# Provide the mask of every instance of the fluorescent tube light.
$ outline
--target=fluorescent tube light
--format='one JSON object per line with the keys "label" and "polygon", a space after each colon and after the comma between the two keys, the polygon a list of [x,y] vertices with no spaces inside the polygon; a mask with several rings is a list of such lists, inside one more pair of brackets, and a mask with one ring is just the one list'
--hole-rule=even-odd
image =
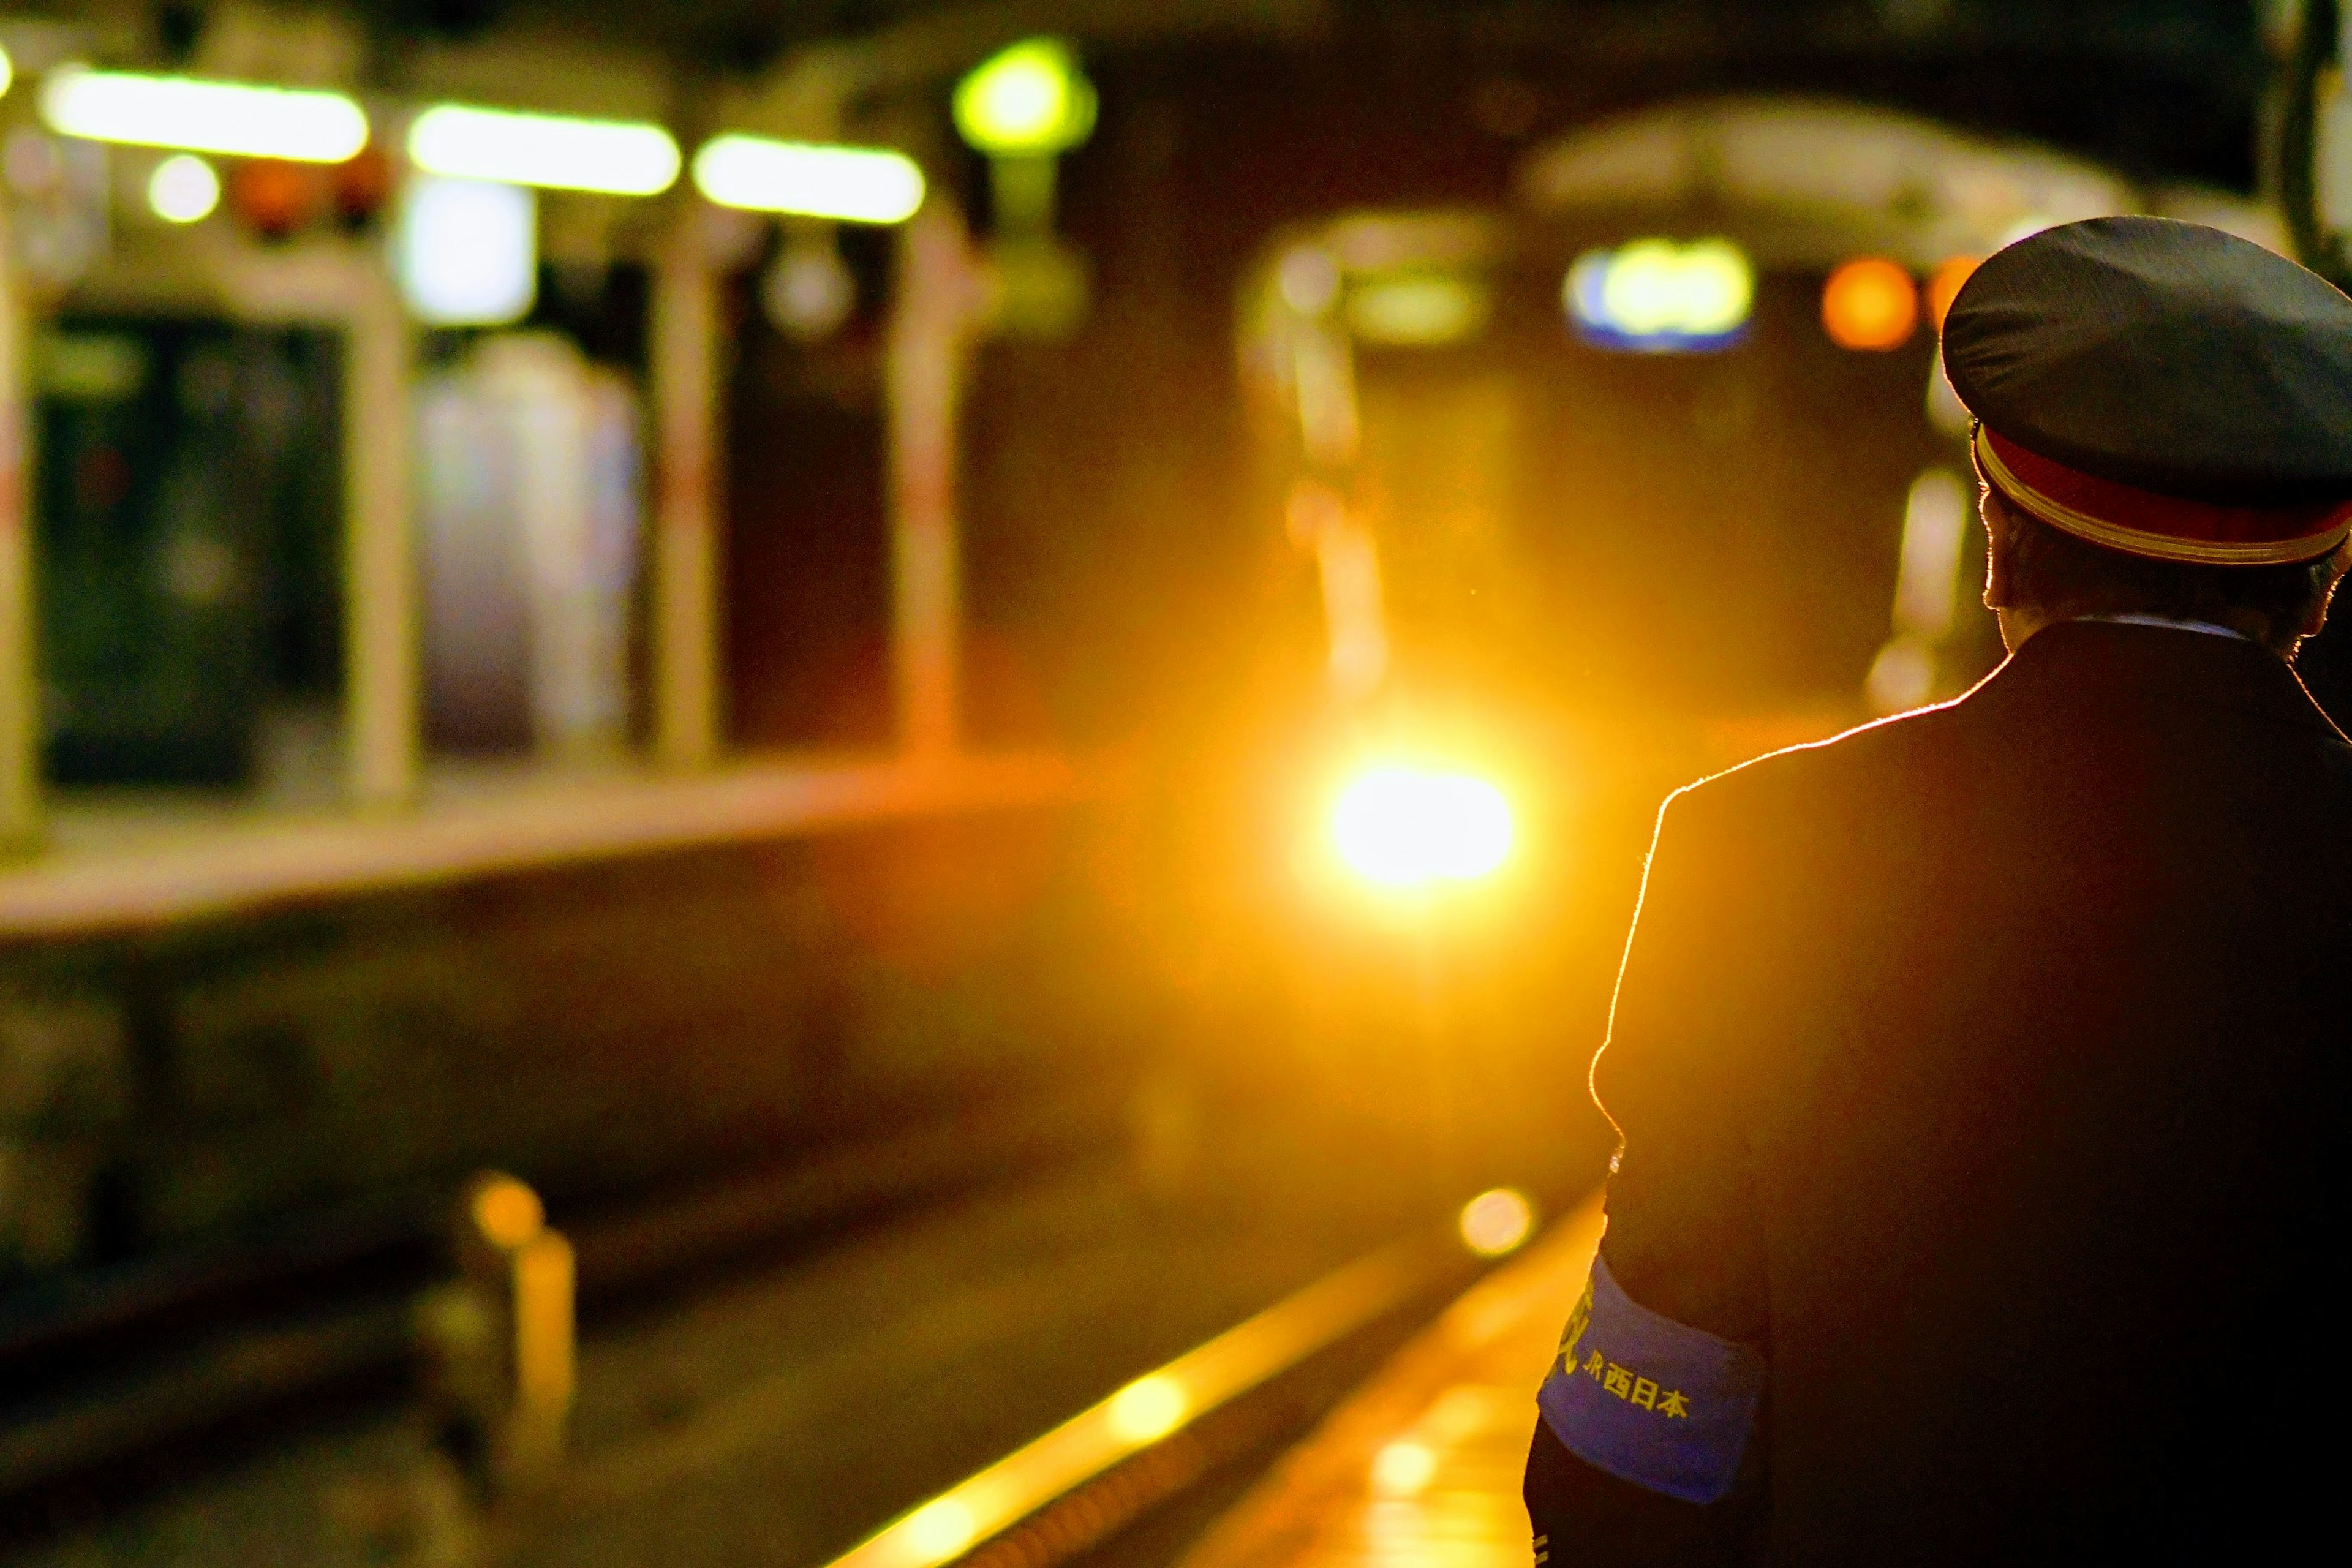
{"label": "fluorescent tube light", "polygon": [[648,122],[574,118],[446,104],[425,110],[411,124],[406,143],[411,163],[430,174],[516,184],[635,196],[654,195],[670,187],[682,163],[677,143],[664,128]]}
{"label": "fluorescent tube light", "polygon": [[927,184],[920,170],[908,157],[893,151],[828,144],[792,142],[740,134],[725,134],[708,142],[696,154],[692,173],[698,189],[713,203],[736,208],[871,224],[894,224],[910,217],[923,202]]}
{"label": "fluorescent tube light", "polygon": [[353,100],[341,93],[195,79],[64,68],[48,74],[38,97],[41,118],[57,133],[90,140],[231,155],[329,163],[343,163],[365,147],[370,133],[365,114]]}

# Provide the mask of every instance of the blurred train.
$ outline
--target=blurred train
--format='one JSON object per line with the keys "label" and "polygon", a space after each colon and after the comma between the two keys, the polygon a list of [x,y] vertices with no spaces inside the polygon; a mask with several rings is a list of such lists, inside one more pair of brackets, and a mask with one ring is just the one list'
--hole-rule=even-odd
{"label": "blurred train", "polygon": [[[1326,1064],[1316,1095],[1404,1118],[1460,1117],[1457,1138],[1520,1152],[1601,1139],[1583,1089],[1656,805],[1674,787],[1747,758],[1959,694],[1999,663],[1998,628],[1978,600],[1984,549],[1965,417],[1937,366],[1937,323],[1978,259],[2036,227],[2107,213],[2147,210],[2216,224],[2283,247],[2276,219],[2252,203],[2202,187],[2141,188],[2084,160],[1850,102],[1733,98],[1677,101],[1580,130],[1526,154],[1508,205],[1343,211],[1273,235],[1244,276],[1237,360],[1252,419],[1251,511],[1284,556],[1293,640],[1261,637],[1262,659],[1251,753],[1217,755],[1223,780],[1255,779],[1227,878],[1223,963],[1289,955],[1282,1013]],[[1433,1098],[1399,1091],[1423,1071]]]}

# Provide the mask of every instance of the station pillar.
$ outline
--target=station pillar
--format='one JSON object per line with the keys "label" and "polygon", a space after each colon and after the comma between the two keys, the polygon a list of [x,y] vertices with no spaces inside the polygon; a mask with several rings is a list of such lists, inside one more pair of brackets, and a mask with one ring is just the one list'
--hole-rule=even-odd
{"label": "station pillar", "polygon": [[364,808],[392,808],[412,803],[419,787],[421,753],[421,610],[412,519],[414,337],[404,309],[387,267],[371,257],[354,266],[357,283],[348,315],[344,422],[347,789],[353,803]]}
{"label": "station pillar", "polygon": [[0,853],[37,843],[41,832],[39,716],[39,677],[35,613],[30,407],[26,315],[17,290],[5,194],[0,191]]}
{"label": "station pillar", "polygon": [[893,599],[892,649],[900,747],[912,757],[943,757],[956,747],[961,656],[961,564],[956,489],[961,409],[971,351],[986,315],[987,276],[974,253],[961,213],[936,193],[902,231],[898,301],[887,342],[890,529]]}
{"label": "station pillar", "polygon": [[651,374],[657,438],[652,627],[654,751],[660,763],[683,770],[708,766],[718,755],[719,738],[719,495],[718,480],[720,408],[719,279],[711,258],[699,198],[681,193],[656,264],[651,320]]}

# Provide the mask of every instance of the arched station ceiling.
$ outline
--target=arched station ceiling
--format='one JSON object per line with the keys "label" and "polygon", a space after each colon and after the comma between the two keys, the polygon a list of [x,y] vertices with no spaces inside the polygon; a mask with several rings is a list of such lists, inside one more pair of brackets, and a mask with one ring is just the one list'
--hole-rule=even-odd
{"label": "arched station ceiling", "polygon": [[1862,252],[1887,254],[1922,270],[1953,256],[1982,256],[2035,228],[2086,217],[2136,211],[2210,223],[2280,249],[2286,238],[2275,215],[2238,195],[2200,187],[2141,188],[2095,163],[2036,144],[1973,135],[1915,115],[1837,100],[1731,97],[1679,101],[1616,118],[1562,136],[1533,152],[1519,170],[1519,197],[1527,210],[1544,216],[1700,212],[1720,217],[1767,263],[1825,263]]}

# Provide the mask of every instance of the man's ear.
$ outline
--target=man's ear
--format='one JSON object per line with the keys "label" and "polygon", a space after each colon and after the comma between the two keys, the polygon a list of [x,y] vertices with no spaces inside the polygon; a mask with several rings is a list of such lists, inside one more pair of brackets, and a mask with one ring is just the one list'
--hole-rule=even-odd
{"label": "man's ear", "polygon": [[2010,552],[2013,524],[2005,499],[1997,489],[1980,479],[1979,511],[1986,529],[1988,543],[1988,563],[1983,602],[1988,608],[1996,610],[2010,606],[2011,584]]}
{"label": "man's ear", "polygon": [[2329,559],[2327,581],[2324,591],[2316,596],[2297,634],[2301,638],[2315,636],[2324,628],[2334,595],[2347,572],[2352,570],[2352,536],[2348,536]]}

